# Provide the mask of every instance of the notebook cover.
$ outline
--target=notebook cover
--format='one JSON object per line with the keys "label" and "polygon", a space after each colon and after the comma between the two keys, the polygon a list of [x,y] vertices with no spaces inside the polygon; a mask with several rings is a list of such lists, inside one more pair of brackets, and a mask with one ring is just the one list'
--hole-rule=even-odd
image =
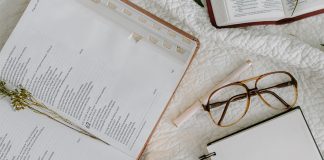
{"label": "notebook cover", "polygon": [[230,28],[245,27],[259,25],[280,25],[290,23],[306,18],[320,14],[324,13],[324,9],[322,9],[308,13],[291,18],[288,18],[282,19],[278,21],[263,21],[244,23],[239,24],[224,26],[218,26],[215,17],[212,6],[211,1],[212,0],[206,0],[208,12],[212,25],[219,29],[224,28]]}
{"label": "notebook cover", "polygon": [[244,131],[248,130],[261,124],[276,118],[281,116],[289,112],[296,110],[300,110],[302,114],[304,120],[306,124],[312,138],[314,142],[320,156],[323,160],[324,160],[320,150],[311,131],[308,124],[306,120],[303,112],[299,106],[294,108],[279,114],[275,116],[262,121],[246,128],[238,131],[236,132],[219,139],[218,139],[207,144],[207,146],[213,145],[212,144],[217,142],[226,138],[228,138],[237,134]]}
{"label": "notebook cover", "polygon": [[[190,61],[189,65],[188,65],[186,70],[182,76],[180,81],[182,81],[183,78],[188,69],[188,67],[191,63],[198,50],[200,47],[200,43],[198,39],[188,33],[187,33],[171,24],[156,16],[144,9],[131,2],[128,0],[120,0],[123,2],[136,10],[141,13],[155,20],[161,24],[186,37],[194,41],[196,41],[195,42],[197,46]],[[139,160],[143,154],[146,147],[158,125],[169,104],[171,100],[170,98],[169,100],[163,111],[160,116],[159,119],[156,124],[146,142],[140,154],[138,155],[137,160]],[[175,90],[172,94],[172,97],[179,86],[179,84],[178,84]]]}

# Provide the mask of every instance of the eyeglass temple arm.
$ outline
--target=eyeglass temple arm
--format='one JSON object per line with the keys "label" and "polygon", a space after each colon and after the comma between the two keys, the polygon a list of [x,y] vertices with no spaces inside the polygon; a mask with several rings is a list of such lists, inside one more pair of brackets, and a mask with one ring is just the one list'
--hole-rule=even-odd
{"label": "eyeglass temple arm", "polygon": [[[230,102],[236,101],[240,99],[243,99],[247,97],[247,96],[246,92],[245,94],[242,94],[231,97],[228,101],[218,102],[221,103],[226,103],[226,104],[220,119],[217,124],[220,125],[223,121],[227,112]],[[259,92],[260,94],[267,93],[272,94],[274,96],[282,103],[288,108],[291,106],[288,104],[280,97],[275,93],[271,91],[267,90],[263,89],[265,90],[260,90]],[[257,95],[256,92],[252,92],[253,96]]]}
{"label": "eyeglass temple arm", "polygon": [[[260,94],[267,93],[272,94],[274,96],[287,107],[290,107],[290,105],[285,102],[282,98],[275,93],[271,91],[267,90],[269,89],[276,88],[281,88],[293,85],[293,81],[288,81],[290,82],[285,82],[274,86],[259,90],[251,90],[249,91],[251,96],[253,96],[258,95],[255,93],[259,92]],[[248,94],[244,93],[242,94],[241,94],[231,97],[229,100],[217,102],[209,104],[210,109],[219,107],[225,104],[230,101],[233,102],[244,99],[248,96],[246,95]]]}
{"label": "eyeglass temple arm", "polygon": [[245,93],[237,95],[236,95],[230,98],[229,100],[217,102],[209,104],[211,109],[214,108],[220,107],[221,106],[225,104],[230,101],[233,102],[243,99],[245,99],[247,96],[247,94]]}
{"label": "eyeglass temple arm", "polygon": [[275,97],[283,104],[288,108],[291,107],[288,103],[279,96],[274,92],[273,92],[268,89],[277,88],[282,88],[287,87],[293,85],[295,85],[296,81],[292,80],[292,81],[282,83],[274,86],[259,90],[257,91],[261,94],[266,93],[273,95]]}
{"label": "eyeglass temple arm", "polygon": [[226,105],[224,109],[220,119],[218,123],[218,126],[219,124],[220,126],[223,121],[227,112],[228,108],[229,105],[231,101],[235,100],[235,96],[233,97],[226,102]]}
{"label": "eyeglass temple arm", "polygon": [[288,103],[275,93],[271,91],[267,90],[265,90],[258,93],[261,93],[259,94],[268,93],[274,96],[275,97],[288,108],[291,106],[288,104]]}

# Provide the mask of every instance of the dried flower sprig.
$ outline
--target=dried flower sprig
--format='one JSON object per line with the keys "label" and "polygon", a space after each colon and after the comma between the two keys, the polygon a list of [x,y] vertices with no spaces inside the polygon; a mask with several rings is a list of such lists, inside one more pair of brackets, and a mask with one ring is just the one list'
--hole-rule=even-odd
{"label": "dried flower sprig", "polygon": [[6,86],[6,82],[2,81],[0,81],[0,95],[10,98],[12,107],[16,111],[20,111],[25,109],[29,109],[36,113],[43,115],[59,123],[80,133],[100,141],[108,145],[110,145],[108,143],[102,140],[75,124],[71,121],[65,118],[53,110],[47,107],[42,103],[36,100],[29,91],[28,91],[21,86],[19,86],[15,89],[10,89]]}
{"label": "dried flower sprig", "polygon": [[296,10],[299,3],[299,0],[295,0],[295,3],[291,16],[293,16]]}

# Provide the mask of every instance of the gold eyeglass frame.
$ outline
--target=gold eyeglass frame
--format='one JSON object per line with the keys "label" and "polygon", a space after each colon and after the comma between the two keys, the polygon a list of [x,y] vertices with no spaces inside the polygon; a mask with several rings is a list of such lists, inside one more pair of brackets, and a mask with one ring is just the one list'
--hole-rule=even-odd
{"label": "gold eyeglass frame", "polygon": [[[289,72],[283,71],[275,71],[277,72],[272,72],[244,80],[228,84],[224,86],[219,88],[211,93],[209,97],[206,105],[203,105],[204,110],[208,112],[208,114],[212,120],[215,124],[216,125],[222,127],[228,127],[232,126],[237,123],[245,116],[249,109],[251,101],[251,96],[253,96],[257,95],[266,105],[266,106],[276,110],[283,110],[278,108],[274,107],[262,97],[261,93],[263,92],[271,94],[274,96],[281,102],[286,106],[285,111],[294,107],[297,101],[298,95],[298,84],[296,79]],[[247,98],[245,109],[245,110],[241,117],[237,120],[227,125],[223,125],[221,124],[226,113],[229,103],[233,101],[231,100],[235,97],[237,101],[243,98]],[[238,85],[244,87],[246,91],[246,93],[234,96],[228,100],[226,101],[221,102],[211,103],[210,102],[212,98],[215,93],[222,89],[234,85]],[[260,89],[257,87],[259,80],[270,75],[277,74],[279,73],[288,75],[291,79],[291,81],[282,83],[274,86],[263,89]],[[275,93],[269,90],[270,89],[275,88],[279,88],[291,86],[292,84],[294,88],[294,100],[292,104],[290,105],[286,102],[279,96]],[[225,104],[226,105],[224,109],[221,117],[219,121],[217,123],[215,120],[212,115],[210,111],[213,107],[214,108],[224,105]],[[247,83],[251,81],[255,81],[255,85],[253,89],[249,89],[246,84]]]}

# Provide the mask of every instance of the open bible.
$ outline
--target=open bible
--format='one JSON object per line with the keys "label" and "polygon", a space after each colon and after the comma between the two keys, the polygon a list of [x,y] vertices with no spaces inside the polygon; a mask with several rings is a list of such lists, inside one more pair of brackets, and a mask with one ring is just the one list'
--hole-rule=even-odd
{"label": "open bible", "polygon": [[274,24],[283,24],[288,23],[305,18],[311,16],[319,14],[324,13],[324,0],[207,0],[208,11],[210,16],[211,21],[214,26],[218,28],[233,27],[241,27],[253,25]]}
{"label": "open bible", "polygon": [[97,138],[92,139],[31,110],[14,111],[10,103],[10,98],[0,99],[0,159],[13,159],[17,160],[30,159],[64,160],[113,159],[124,160],[139,159],[154,130],[199,46],[198,40],[192,36],[151,14],[145,10],[126,0],[31,0],[25,12],[0,53],[0,80],[15,86],[20,86],[29,92],[36,99],[47,107],[78,127]]}

